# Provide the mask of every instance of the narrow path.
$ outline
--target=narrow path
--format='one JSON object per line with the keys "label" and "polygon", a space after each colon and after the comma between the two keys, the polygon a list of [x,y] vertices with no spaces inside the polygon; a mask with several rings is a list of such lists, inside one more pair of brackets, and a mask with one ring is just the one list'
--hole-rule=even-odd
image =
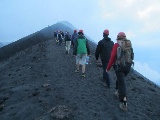
{"label": "narrow path", "polygon": [[[47,61],[48,66],[51,76],[52,80],[51,84],[56,84],[56,88],[59,93],[60,97],[61,95],[61,100],[63,97],[63,102],[59,104],[67,104],[75,109],[74,113],[75,117],[75,120],[95,120],[99,119],[102,120],[106,118],[108,118],[112,119],[116,117],[117,112],[119,112],[117,98],[116,100],[113,94],[115,90],[116,89],[109,89],[103,86],[101,81],[102,77],[102,68],[98,68],[95,64],[95,61],[94,54],[91,54],[90,60],[90,64],[87,65],[86,70],[86,76],[85,78],[81,78],[80,73],[78,74],[74,72],[76,67],[75,66],[75,59],[72,54],[72,52],[69,54],[65,54],[65,47],[63,46],[59,46],[52,40],[51,39],[48,43],[47,52],[46,50],[47,55],[48,63]],[[112,85],[114,88],[115,84],[115,81],[112,81]],[[52,71],[55,70],[57,71]]]}

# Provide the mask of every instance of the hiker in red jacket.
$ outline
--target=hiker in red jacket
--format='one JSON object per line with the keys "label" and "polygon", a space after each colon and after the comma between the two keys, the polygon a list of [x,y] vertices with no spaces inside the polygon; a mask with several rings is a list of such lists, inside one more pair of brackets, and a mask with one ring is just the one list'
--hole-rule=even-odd
{"label": "hiker in red jacket", "polygon": [[113,64],[113,68],[114,67],[117,78],[116,85],[116,90],[115,95],[119,98],[120,104],[120,106],[119,107],[124,110],[127,110],[127,99],[126,88],[126,84],[125,77],[129,74],[131,67],[132,64],[126,64],[125,67],[119,66],[121,65],[116,64],[117,53],[117,49],[119,46],[119,42],[124,39],[126,39],[126,36],[124,32],[119,32],[117,36],[117,43],[115,43],[112,49],[111,56],[108,64],[106,68],[106,72],[108,72],[112,66]]}

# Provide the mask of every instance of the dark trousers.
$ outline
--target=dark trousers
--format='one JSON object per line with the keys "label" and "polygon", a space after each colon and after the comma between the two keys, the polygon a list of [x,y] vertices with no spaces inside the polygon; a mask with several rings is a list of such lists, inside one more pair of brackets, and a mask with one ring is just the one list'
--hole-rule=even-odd
{"label": "dark trousers", "polygon": [[119,98],[120,102],[123,102],[123,98],[126,97],[127,97],[126,88],[126,82],[125,78],[129,73],[131,68],[131,64],[128,64],[124,67],[118,66],[115,71],[116,73],[117,78],[116,85],[116,89],[118,90],[119,94]]}
{"label": "dark trousers", "polygon": [[107,68],[108,63],[102,63],[103,69],[103,78],[106,82],[108,86],[109,88],[110,86],[110,79],[109,75],[106,71],[106,66]]}
{"label": "dark trousers", "polygon": [[63,39],[59,38],[59,46],[61,46],[62,42],[62,40]]}

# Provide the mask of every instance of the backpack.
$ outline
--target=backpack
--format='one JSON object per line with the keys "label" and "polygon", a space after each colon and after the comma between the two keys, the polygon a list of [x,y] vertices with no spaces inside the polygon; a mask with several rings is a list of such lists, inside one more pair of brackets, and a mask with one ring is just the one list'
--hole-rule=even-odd
{"label": "backpack", "polygon": [[71,39],[70,34],[66,34],[65,37],[66,41],[70,41]]}
{"label": "backpack", "polygon": [[130,40],[124,39],[119,41],[118,40],[119,47],[117,49],[117,60],[116,61],[117,65],[119,65],[123,67],[125,67],[127,63],[132,64],[134,65],[133,58],[134,60],[134,55],[132,45]]}
{"label": "backpack", "polygon": [[59,32],[58,34],[58,38],[61,39],[62,37],[62,36]]}

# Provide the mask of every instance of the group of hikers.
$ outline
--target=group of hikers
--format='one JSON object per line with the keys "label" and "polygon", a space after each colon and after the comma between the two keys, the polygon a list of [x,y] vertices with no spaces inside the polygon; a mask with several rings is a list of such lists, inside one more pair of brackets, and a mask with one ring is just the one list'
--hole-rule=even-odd
{"label": "group of hikers", "polygon": [[[110,77],[108,72],[112,66],[116,74],[117,79],[116,82],[116,90],[115,94],[119,100],[120,103],[119,106],[121,109],[127,111],[127,101],[126,82],[125,77],[129,74],[133,61],[134,55],[132,46],[131,41],[127,39],[126,34],[123,32],[119,32],[117,36],[117,41],[114,45],[114,43],[109,36],[109,31],[110,30],[106,29],[103,32],[103,39],[99,41],[97,46],[96,48],[95,55],[96,63],[99,64],[99,56],[101,61],[103,70],[103,79],[105,82],[107,87],[109,88],[111,87],[110,82]],[[85,73],[86,61],[87,56],[90,56],[90,49],[88,41],[84,34],[83,30],[79,30],[77,34],[77,30],[74,30],[74,32],[71,36],[67,31],[63,38],[60,40],[58,35],[62,33],[61,31],[58,31],[56,36],[54,36],[56,41],[62,42],[62,39],[65,41],[66,50],[66,54],[69,53],[70,47],[72,44],[73,48],[73,54],[76,58],[76,68],[75,72],[78,73],[80,72],[80,65],[82,69],[81,71],[82,75],[80,76],[85,77]],[[58,44],[61,45],[61,43]]]}

